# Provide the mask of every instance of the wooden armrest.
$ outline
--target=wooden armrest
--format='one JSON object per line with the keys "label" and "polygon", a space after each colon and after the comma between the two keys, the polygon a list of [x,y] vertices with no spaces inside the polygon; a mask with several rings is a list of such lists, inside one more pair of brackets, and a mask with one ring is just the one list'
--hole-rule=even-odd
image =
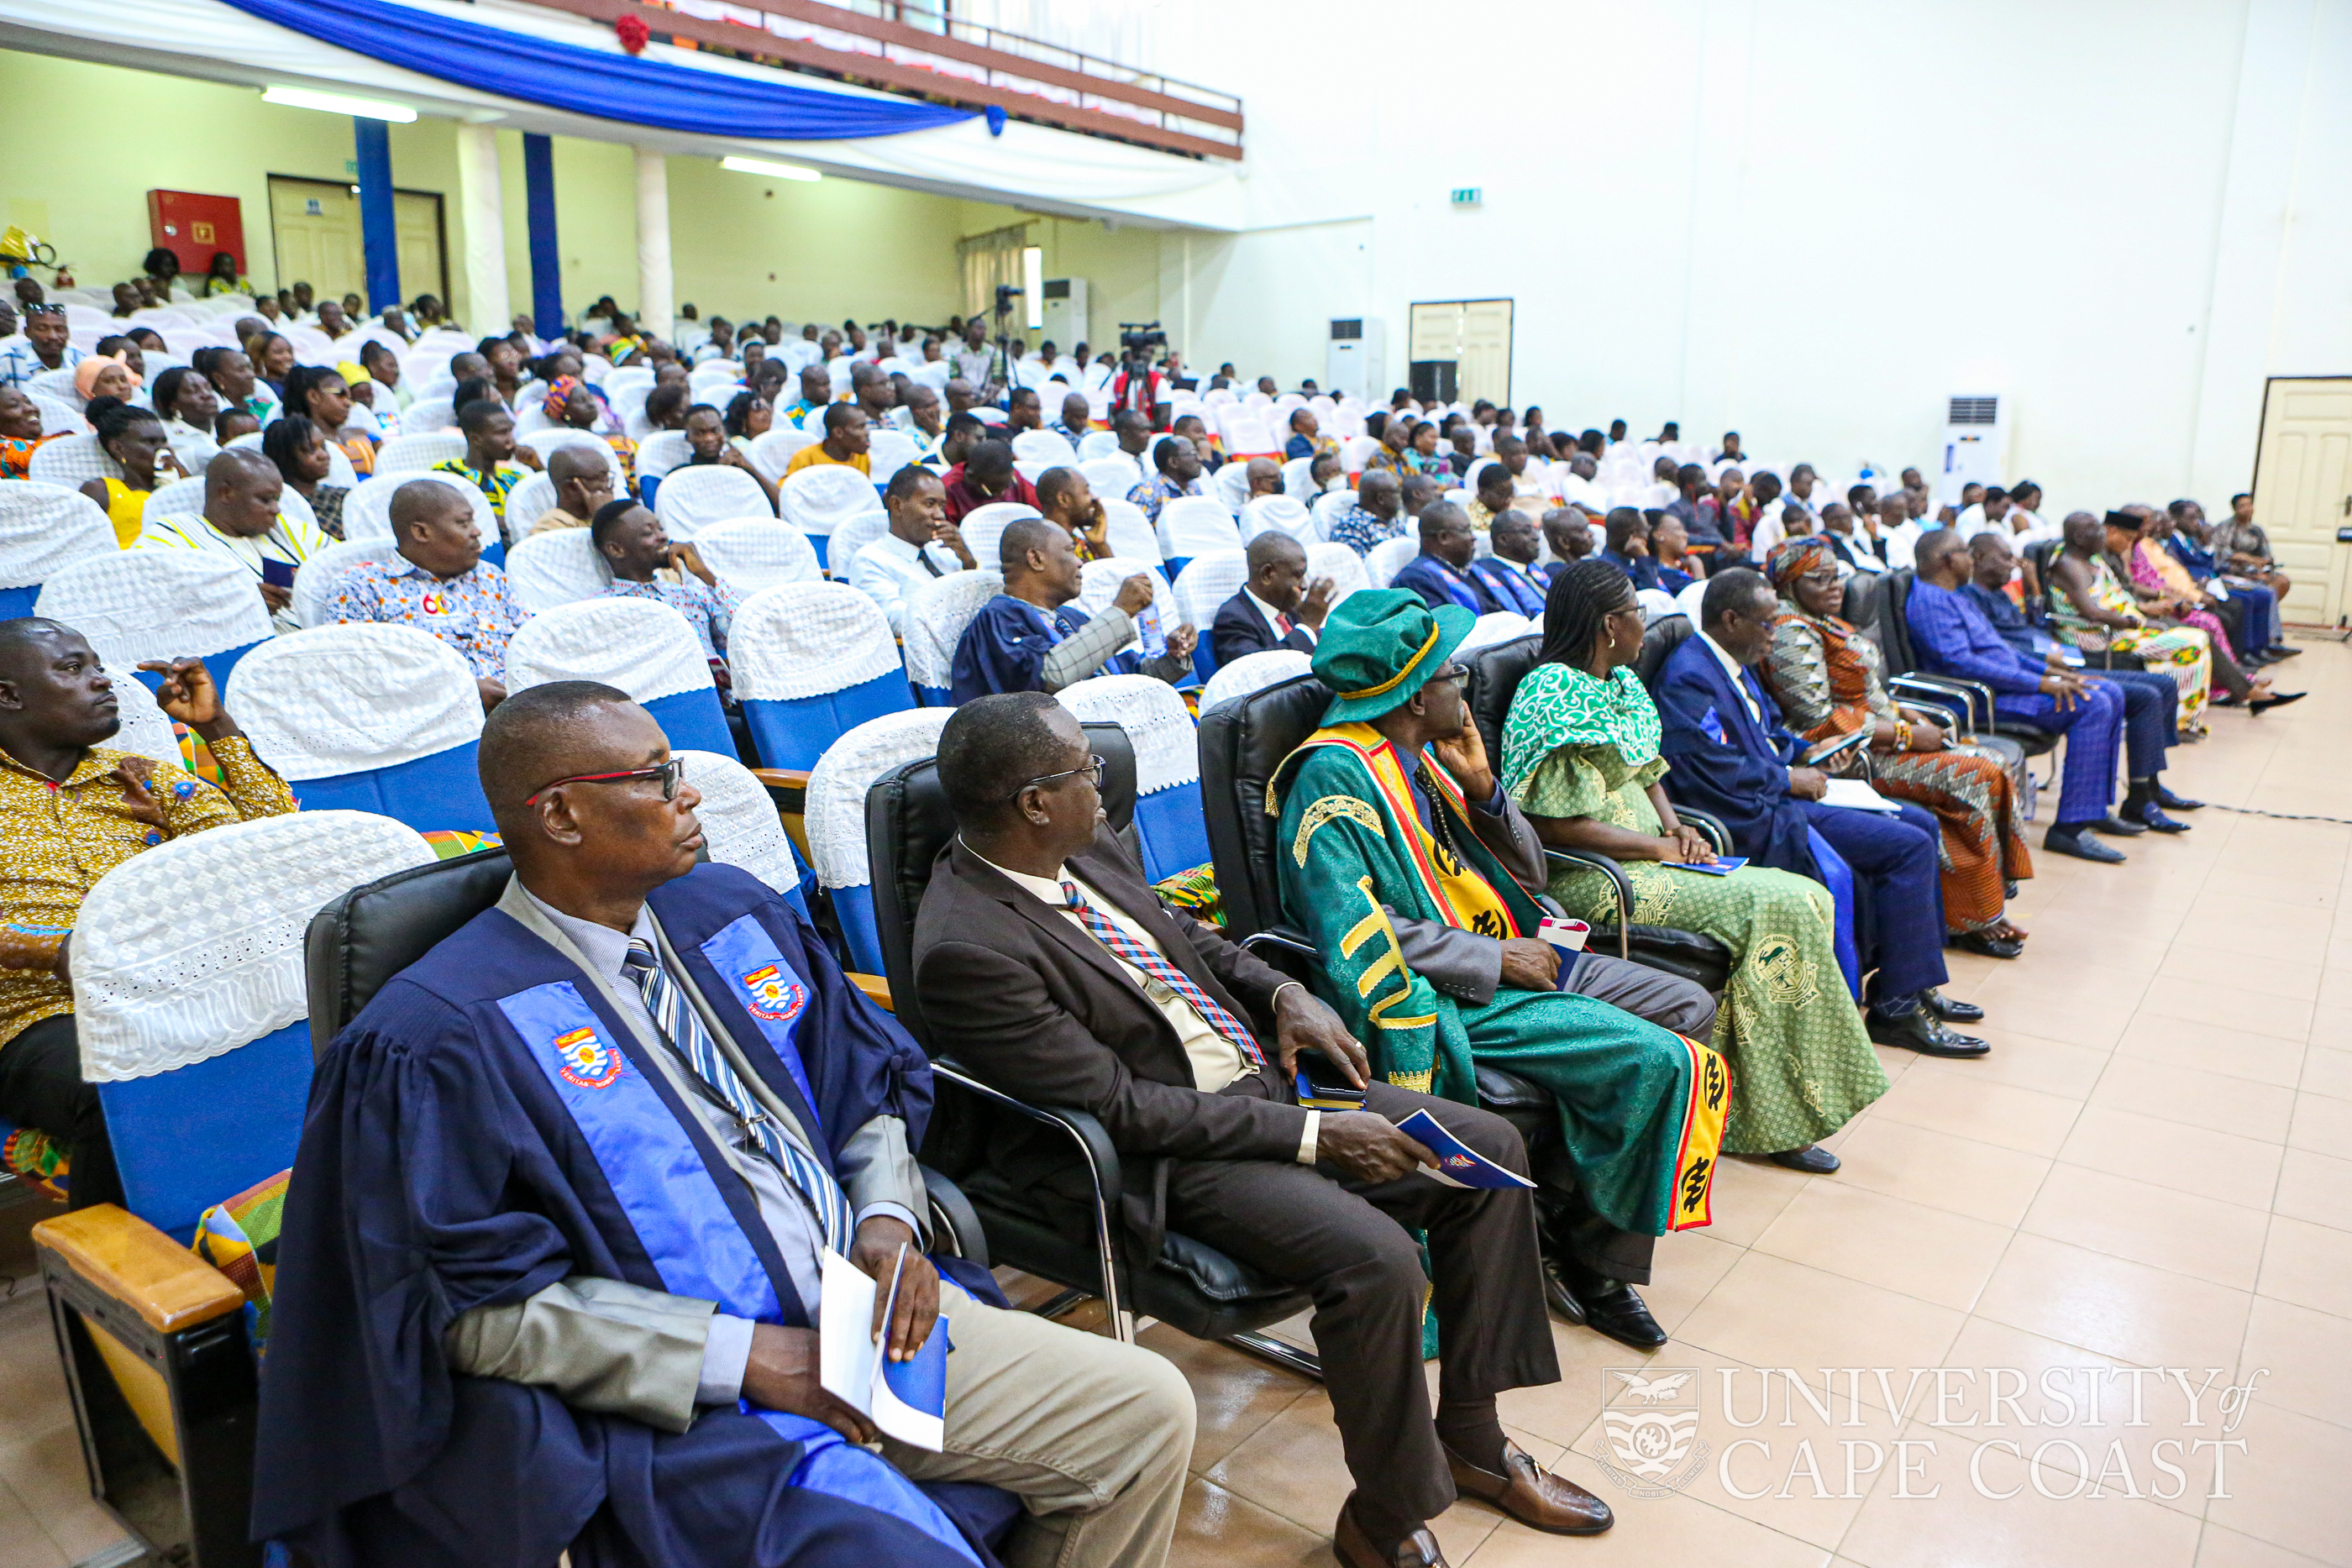
{"label": "wooden armrest", "polygon": [[885,1009],[895,1011],[890,988],[887,979],[881,976],[846,971],[846,977],[873,1001]]}
{"label": "wooden armrest", "polygon": [[811,770],[769,768],[761,768],[751,769],[754,776],[766,787],[805,792],[811,775]]}
{"label": "wooden armrest", "polygon": [[108,1295],[134,1309],[148,1324],[159,1332],[172,1333],[242,1309],[246,1298],[238,1287],[193,1252],[119,1206],[100,1205],[41,1221],[31,1228],[34,1239]]}

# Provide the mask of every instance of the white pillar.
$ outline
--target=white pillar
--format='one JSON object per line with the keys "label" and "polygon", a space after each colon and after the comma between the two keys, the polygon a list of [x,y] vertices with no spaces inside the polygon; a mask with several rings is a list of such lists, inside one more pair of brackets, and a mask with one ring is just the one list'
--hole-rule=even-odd
{"label": "white pillar", "polygon": [[467,295],[466,319],[478,337],[505,333],[511,318],[499,156],[493,127],[460,122],[456,127],[464,249],[463,268]]}
{"label": "white pillar", "polygon": [[661,152],[639,146],[635,150],[637,201],[638,323],[644,330],[667,340],[672,329],[673,285],[666,161]]}

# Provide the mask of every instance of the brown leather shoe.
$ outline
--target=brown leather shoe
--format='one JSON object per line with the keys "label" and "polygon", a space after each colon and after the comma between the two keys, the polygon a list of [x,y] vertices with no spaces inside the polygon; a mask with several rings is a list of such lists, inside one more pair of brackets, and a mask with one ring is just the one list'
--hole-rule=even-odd
{"label": "brown leather shoe", "polygon": [[1355,1518],[1351,1496],[1342,1508],[1335,1528],[1333,1549],[1336,1559],[1347,1568],[1449,1568],[1433,1534],[1425,1525],[1416,1529],[1388,1553],[1376,1548]]}
{"label": "brown leather shoe", "polygon": [[1458,1491],[1487,1502],[1517,1521],[1544,1532],[1572,1535],[1598,1534],[1611,1529],[1614,1518],[1606,1502],[1559,1476],[1542,1470],[1524,1449],[1507,1440],[1505,1455],[1506,1474],[1498,1475],[1470,1464],[1448,1449],[1449,1469]]}

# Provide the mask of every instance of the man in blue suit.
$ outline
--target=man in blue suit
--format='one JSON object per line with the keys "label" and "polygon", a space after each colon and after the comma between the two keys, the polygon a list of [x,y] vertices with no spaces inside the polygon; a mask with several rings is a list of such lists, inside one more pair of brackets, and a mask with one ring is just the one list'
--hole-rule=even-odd
{"label": "man in blue suit", "polygon": [[1453,603],[1482,615],[1507,609],[1488,582],[1471,569],[1475,555],[1475,534],[1466,513],[1456,504],[1436,501],[1422,510],[1418,525],[1422,553],[1398,571],[1389,586],[1413,591],[1433,610]]}
{"label": "man in blue suit", "polygon": [[1665,781],[1672,799],[1717,814],[1732,835],[1734,851],[1759,864],[1821,878],[1810,840],[1816,833],[1849,865],[1856,895],[1855,933],[1864,968],[1878,970],[1865,1021],[1872,1040],[1937,1056],[1981,1056],[1988,1043],[1945,1027],[1983,1017],[1981,1008],[1944,998],[1935,989],[1945,981],[1938,826],[1928,811],[1906,803],[1895,814],[1821,805],[1828,782],[1821,769],[1801,764],[1799,739],[1781,724],[1780,710],[1752,670],[1770,648],[1778,599],[1760,574],[1736,568],[1710,578],[1701,605],[1701,627],[1667,658],[1654,694],[1663,722],[1662,750],[1672,766]]}

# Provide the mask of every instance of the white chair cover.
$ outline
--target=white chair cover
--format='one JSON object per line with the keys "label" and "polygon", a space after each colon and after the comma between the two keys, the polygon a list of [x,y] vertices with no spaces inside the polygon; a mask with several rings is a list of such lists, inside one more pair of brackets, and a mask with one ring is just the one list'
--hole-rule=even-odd
{"label": "white chair cover", "polygon": [[[1084,564],[1081,569],[1078,607],[1090,617],[1099,614],[1111,604],[1127,578],[1141,572],[1149,576],[1154,585],[1154,604],[1161,609],[1163,631],[1172,631],[1180,622],[1190,621],[1164,575],[1155,563],[1113,557]],[[1123,647],[1122,652],[1139,649],[1140,634]],[[1205,636],[1207,623],[1195,622],[1194,626]]]}
{"label": "white chair cover", "polygon": [[392,500],[403,485],[418,482],[443,484],[468,498],[484,548],[501,539],[499,522],[488,499],[478,487],[453,474],[436,472],[404,472],[386,476],[382,474],[359,483],[346,498],[341,518],[346,540],[392,544],[394,537],[389,515]]}
{"label": "white chair cover", "polygon": [[779,583],[817,580],[824,575],[812,545],[798,529],[769,516],[751,516],[709,523],[695,535],[693,541],[703,559],[738,596],[748,596]]}
{"label": "white chair cover", "polygon": [[868,477],[845,465],[824,464],[803,469],[782,482],[782,517],[810,535],[829,535],[856,516],[882,510],[881,499]]}
{"label": "white chair cover", "polygon": [[800,451],[817,443],[818,437],[786,424],[778,424],[762,435],[753,438],[749,455],[752,462],[773,482],[782,482],[789,462]]}
{"label": "white chair cover", "polygon": [[[70,367],[61,367],[56,370],[37,372],[26,384],[28,390],[68,404],[79,410],[86,407],[86,401],[77,389],[75,371]],[[86,354],[94,351],[94,346],[84,350]]]}
{"label": "white chair cover", "polygon": [[661,479],[687,463],[692,453],[683,431],[663,430],[645,434],[639,441],[635,458],[635,471],[638,479]]}
{"label": "white chair cover", "polygon": [[292,591],[294,614],[300,627],[309,628],[327,623],[332,620],[331,601],[340,580],[353,568],[366,561],[392,559],[396,553],[389,541],[335,541],[298,566]]}
{"label": "white chair cover", "polygon": [[984,565],[979,570],[952,573],[919,587],[908,601],[904,617],[904,660],[911,682],[919,687],[946,688],[951,685],[951,669],[956,648],[966,627],[988,601],[1004,590],[1002,573]]}
{"label": "white chair cover", "polygon": [[1199,711],[1203,717],[1224,704],[1310,671],[1311,655],[1295,649],[1282,648],[1253,653],[1219,667],[1202,690]]}
{"label": "white chair cover", "polygon": [[1283,532],[1305,546],[1318,542],[1311,515],[1305,504],[1287,495],[1260,497],[1245,505],[1239,526],[1244,543],[1267,531]]}
{"label": "white chair cover", "polygon": [[[1685,612],[1682,601],[1660,590],[1636,590],[1635,597],[1643,615],[1645,627],[1663,618]],[[1701,617],[1692,616],[1693,626],[1701,624]],[[1684,593],[1688,594],[1691,589],[1686,587]]]}
{"label": "white chair cover", "polygon": [[467,455],[465,435],[452,431],[430,431],[420,434],[403,434],[386,441],[377,451],[373,470],[376,476],[422,473],[445,461],[462,459]]}
{"label": "white chair cover", "polygon": [[1420,545],[1417,534],[1410,531],[1404,535],[1378,543],[1363,559],[1370,587],[1386,589],[1396,573],[1420,554]]}
{"label": "white chair cover", "polygon": [[1369,577],[1362,559],[1345,544],[1316,543],[1307,545],[1308,578],[1329,578],[1335,586],[1328,603],[1334,606],[1351,593],[1370,587]]}
{"label": "white chair cover", "polygon": [[506,508],[509,530],[520,537],[525,536],[531,526],[556,504],[556,489],[553,482],[545,473],[532,473],[519,483],[509,494]]}
{"label": "white chair cover", "polygon": [[1157,537],[1139,507],[1113,496],[1097,496],[1105,513],[1105,540],[1114,555],[1158,563],[1163,559]]}
{"label": "white chair cover", "polygon": [[116,671],[112,674],[119,704],[120,730],[103,744],[178,768],[185,766],[172,719],[165,715],[148,688],[126,671]]}
{"label": "white chair cover", "polygon": [[478,688],[463,656],[447,644],[415,628],[390,623],[353,622],[324,625],[285,634],[245,655],[232,672],[223,698],[250,738],[257,755],[291,781],[328,778],[408,763],[479,738],[483,717]]}
{"label": "white chair cover", "polygon": [[684,747],[674,754],[684,762],[684,776],[703,797],[696,813],[705,833],[710,860],[746,870],[780,894],[790,894],[798,884],[797,863],[773,800],[761,782],[736,757]]}
{"label": "white chair cover", "polygon": [[27,463],[27,477],[31,482],[73,488],[91,479],[126,478],[121,465],[100,447],[98,437],[94,434],[67,435],[45,442],[34,450]]}
{"label": "white chair cover", "polygon": [[1286,461],[1282,472],[1283,494],[1310,507],[1320,493],[1316,489],[1311,475],[1312,455]]}
{"label": "white chair cover", "polygon": [[695,629],[677,610],[653,599],[625,596],[593,598],[559,606],[534,616],[509,642],[507,665],[510,691],[560,680],[596,681],[615,687],[641,705],[690,691],[715,689],[712,671]]}
{"label": "white chair cover", "polygon": [[1319,497],[1311,503],[1311,518],[1318,539],[1328,540],[1333,521],[1340,510],[1354,503],[1355,491],[1343,488]]}
{"label": "white chair cover", "polygon": [[919,462],[919,448],[917,443],[904,432],[881,426],[872,428],[869,437],[868,465],[874,482],[885,486],[901,468]]}
{"label": "white chair cover", "polygon": [[510,549],[504,569],[519,602],[535,615],[602,594],[613,580],[608,568],[594,549],[587,528],[551,530],[527,537]]}
{"label": "white chair cover", "polygon": [[674,540],[693,540],[707,524],[761,514],[770,510],[767,496],[752,475],[728,465],[709,465],[675,469],[660,483],[656,495],[655,511]]}
{"label": "white chair cover", "polygon": [[152,493],[143,516],[154,518],[168,517],[198,517],[203,513],[206,482],[203,473],[162,486]]}
{"label": "white chair cover", "polygon": [[847,584],[818,580],[781,583],[757,591],[738,609],[730,640],[730,668],[738,699],[787,701],[845,690],[904,668],[885,612],[876,601]]}
{"label": "white chair cover", "polygon": [[91,433],[92,427],[79,409],[68,402],[32,390],[28,385],[25,390],[40,413],[43,433],[51,435],[73,434],[87,434]]}
{"label": "white chair cover", "polygon": [[120,865],[97,883],[82,904],[74,932],[75,1011],[83,1078],[92,1082],[118,1082],[150,1077],[225,1054],[304,1018],[308,1009],[305,936],[312,916],[352,887],[435,860],[434,852],[418,832],[388,818],[351,810],[295,813],[233,824],[163,843]]}
{"label": "white chair cover", "polygon": [[1078,466],[1097,496],[1107,498],[1124,498],[1142,479],[1141,470],[1134,461],[1117,450],[1115,444],[1109,455],[1092,457],[1080,463]]}
{"label": "white chair cover", "polygon": [[1184,559],[1219,549],[1240,548],[1243,543],[1238,527],[1221,501],[1210,497],[1181,497],[1166,502],[1161,509],[1157,529],[1163,559]]}
{"label": "white chair cover", "polygon": [[1119,451],[1116,433],[1107,430],[1092,430],[1084,434],[1078,444],[1077,450],[1082,465],[1108,455],[1118,455]]}
{"label": "white chair cover", "polygon": [[1496,612],[1480,616],[1458,648],[1457,656],[1516,639],[1541,630],[1540,624],[1526,616],[1508,612]]}
{"label": "white chair cover", "polygon": [[1174,591],[1181,611],[1181,618],[1192,623],[1205,637],[1218,609],[1248,580],[1246,551],[1233,548],[1194,556],[1175,579]]}
{"label": "white chair cover", "polygon": [[960,528],[978,565],[985,568],[999,565],[1002,538],[1004,529],[1016,520],[1042,516],[1035,508],[1021,503],[997,502],[976,507],[963,517]]}
{"label": "white chair cover", "polygon": [[870,720],[845,732],[823,754],[808,782],[804,819],[812,866],[822,883],[828,888],[860,887],[871,884],[866,826],[866,796],[874,780],[897,766],[936,754],[939,736],[952,710],[941,706],[904,710]]}
{"label": "white chair cover", "polygon": [[1230,517],[1238,518],[1248,498],[1246,465],[1241,459],[1230,459],[1210,477],[1206,492],[1222,505]]}
{"label": "white chair cover", "polygon": [[227,556],[189,549],[122,550],[80,558],[45,579],[34,612],[80,631],[106,664],[126,674],[138,662],[184,656],[208,657],[268,640],[275,632],[249,568]]}
{"label": "white chair cover", "polygon": [[1022,431],[1013,437],[1011,444],[1016,460],[1044,464],[1047,466],[1074,465],[1078,462],[1076,450],[1066,438],[1057,433],[1042,429]]}
{"label": "white chair cover", "polygon": [[423,434],[447,431],[455,427],[455,412],[450,399],[445,396],[418,396],[401,413],[402,430],[407,434]]}
{"label": "white chair cover", "polygon": [[889,519],[886,511],[857,514],[829,537],[826,570],[828,576],[845,581],[849,580],[856,553],[888,532]]}
{"label": "white chair cover", "polygon": [[80,560],[121,554],[105,511],[70,486],[37,482],[0,483],[0,588],[21,588],[45,583]]}
{"label": "white chair cover", "polygon": [[1076,682],[1058,694],[1060,703],[1082,721],[1113,721],[1125,732],[1135,752],[1138,793],[1146,795],[1199,780],[1198,742],[1194,722],[1175,687],[1155,677],[1140,674],[1101,675]]}

